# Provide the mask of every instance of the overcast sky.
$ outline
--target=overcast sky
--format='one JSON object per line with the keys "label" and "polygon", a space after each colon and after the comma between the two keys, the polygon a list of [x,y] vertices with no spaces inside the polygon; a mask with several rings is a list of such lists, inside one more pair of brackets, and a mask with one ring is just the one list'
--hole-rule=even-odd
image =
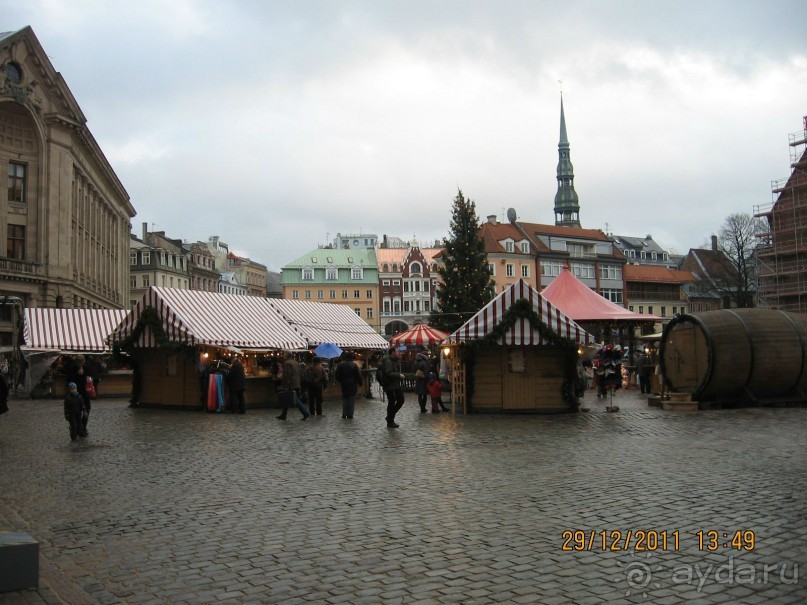
{"label": "overcast sky", "polygon": [[514,207],[520,220],[553,225],[561,81],[582,226],[622,235],[651,235],[663,246],[683,253],[706,242],[729,214],[771,203],[771,181],[790,175],[788,134],[800,130],[807,111],[807,4],[804,0],[654,1],[369,1],[37,0],[0,0],[5,32],[30,25],[87,116],[88,125],[129,194],[137,213],[132,226],[137,234],[143,222],[169,236],[194,241],[217,235],[237,251],[275,270],[340,233],[389,234],[427,244],[448,235],[452,201],[459,187],[475,202],[480,220]]}

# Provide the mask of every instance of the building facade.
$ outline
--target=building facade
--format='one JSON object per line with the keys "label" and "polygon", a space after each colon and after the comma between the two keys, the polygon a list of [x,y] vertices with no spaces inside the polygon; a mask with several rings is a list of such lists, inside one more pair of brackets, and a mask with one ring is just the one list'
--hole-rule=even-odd
{"label": "building facade", "polygon": [[189,261],[187,252],[181,240],[168,238],[163,231],[155,232],[148,232],[146,223],[142,225],[142,238],[131,237],[129,257],[130,271],[131,306],[141,299],[150,286],[184,289],[190,289]]}
{"label": "building facade", "polygon": [[27,27],[18,31],[0,34],[0,159],[8,178],[7,196],[0,196],[0,237],[7,242],[5,253],[0,258],[0,290],[4,297],[0,312],[0,344],[9,344],[20,319],[19,312],[22,307],[123,308],[129,303],[129,231],[135,211],[123,186],[87,127],[87,120],[62,77],[54,68],[31,28]]}
{"label": "building facade", "polygon": [[688,312],[688,299],[686,286],[695,282],[696,278],[692,273],[660,266],[641,265],[628,263],[624,268],[626,288],[625,301],[629,310],[638,313],[655,315],[667,320],[678,314]]}
{"label": "building facade", "polygon": [[196,242],[191,244],[183,244],[188,260],[188,269],[190,285],[191,289],[200,291],[219,292],[220,273],[215,269],[215,259],[207,245],[203,242]]}
{"label": "building facade", "polygon": [[760,306],[780,310],[807,314],[807,116],[804,116],[803,130],[789,135],[790,156],[792,172],[788,178],[772,182],[772,193],[775,199],[770,206],[755,208],[756,216],[765,219],[768,229],[763,233],[757,251],[757,293]]}
{"label": "building facade", "polygon": [[285,265],[281,271],[281,283],[284,299],[308,300],[346,305],[376,330],[380,330],[378,297],[379,293],[379,279],[376,252],[371,248],[345,249],[317,248]]}
{"label": "building facade", "polygon": [[386,336],[392,336],[419,323],[428,323],[428,318],[436,303],[436,290],[439,279],[435,255],[441,250],[437,248],[420,248],[416,245],[410,247],[400,248],[380,248],[376,251],[379,277],[380,317],[380,333]]}
{"label": "building facade", "polygon": [[231,252],[226,256],[227,264],[227,269],[237,275],[239,282],[245,286],[247,295],[251,296],[266,297],[267,291],[267,267],[248,258],[237,256]]}

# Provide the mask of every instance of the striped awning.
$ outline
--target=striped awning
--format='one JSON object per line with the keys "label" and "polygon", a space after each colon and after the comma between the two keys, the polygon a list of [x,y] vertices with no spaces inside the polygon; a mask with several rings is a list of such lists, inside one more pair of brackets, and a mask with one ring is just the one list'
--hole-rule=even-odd
{"label": "striped awning", "polygon": [[24,328],[23,332],[25,344],[29,349],[42,350],[55,350],[69,352],[106,352],[110,350],[106,340],[107,336],[123,321],[127,314],[128,310],[43,308],[25,308],[24,313]]}
{"label": "striped awning", "polygon": [[447,332],[431,327],[426,324],[416,324],[415,326],[397,334],[390,338],[389,343],[396,345],[403,345],[414,346],[412,345],[426,346],[434,344],[438,344],[445,340],[449,335]]}
{"label": "striped awning", "polygon": [[[118,325],[109,338],[119,341],[130,335],[147,307],[153,307],[160,318],[161,326],[169,341],[197,345],[224,347],[232,346],[241,349],[280,349],[291,350],[307,348],[307,342],[301,332],[282,318],[267,298],[157,287],[151,286],[126,319]],[[136,344],[141,347],[157,347],[158,343],[150,328],[143,330]]]}
{"label": "striped awning", "polygon": [[315,346],[325,343],[332,343],[343,349],[369,349],[382,350],[387,348],[388,344],[370,325],[359,317],[352,309],[345,305],[321,302],[280,299],[268,299],[270,303],[287,322],[293,325],[304,335],[310,346]]}
{"label": "striped awning", "polygon": [[[444,343],[462,343],[481,339],[493,331],[504,319],[507,311],[517,300],[524,299],[530,302],[534,311],[542,322],[546,324],[559,336],[572,339],[581,344],[593,343],[594,338],[571,319],[542,297],[540,293],[520,278],[518,281],[501,293],[474,316],[446,339]],[[528,318],[520,318],[504,335],[503,339],[499,339],[498,344],[515,345],[537,345],[548,344],[539,331]]]}

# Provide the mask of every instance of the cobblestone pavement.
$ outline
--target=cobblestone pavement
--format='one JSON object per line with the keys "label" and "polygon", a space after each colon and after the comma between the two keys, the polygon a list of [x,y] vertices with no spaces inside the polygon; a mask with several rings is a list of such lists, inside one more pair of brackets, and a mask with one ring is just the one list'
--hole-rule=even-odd
{"label": "cobblestone pavement", "polygon": [[[807,579],[800,578],[807,548],[807,408],[752,409],[676,413],[650,408],[634,389],[616,395],[622,411],[609,415],[597,398],[587,394],[588,413],[572,415],[480,415],[420,414],[412,393],[399,417],[401,429],[387,430],[381,401],[358,402],[354,420],[341,420],[339,402],[326,402],[325,416],[302,422],[292,409],[289,422],[276,420],[276,410],[251,410],[244,416],[127,408],[123,400],[100,400],[94,403],[88,439],[71,444],[58,401],[11,401],[11,411],[0,418],[0,528],[28,532],[40,540],[40,588],[0,595],[0,604],[37,603],[351,603],[539,603],[778,604],[807,602]],[[753,550],[736,550],[729,544],[735,531],[753,531]],[[720,531],[715,552],[699,549],[697,532]],[[644,544],[657,550],[635,551],[638,530],[652,530]],[[583,531],[565,540],[564,531]]]}

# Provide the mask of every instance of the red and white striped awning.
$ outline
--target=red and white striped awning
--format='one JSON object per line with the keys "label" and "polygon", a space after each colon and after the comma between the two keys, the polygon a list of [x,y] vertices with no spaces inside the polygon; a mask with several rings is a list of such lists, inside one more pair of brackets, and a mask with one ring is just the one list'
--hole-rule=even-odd
{"label": "red and white striped awning", "polygon": [[[588,344],[594,341],[593,337],[553,305],[543,298],[540,293],[520,278],[517,282],[501,293],[474,316],[446,339],[444,343],[461,343],[482,339],[504,320],[507,311],[517,300],[525,299],[531,303],[533,309],[540,319],[561,337],[570,338],[581,344]],[[531,325],[531,320],[521,317],[504,335],[497,343],[501,344],[512,345],[539,345],[548,344],[536,327]]]}
{"label": "red and white striped awning", "polygon": [[388,344],[368,323],[363,320],[350,308],[345,305],[321,302],[280,299],[268,299],[270,303],[287,322],[293,325],[304,335],[310,346],[317,346],[324,343],[332,343],[343,349],[369,349],[382,350],[387,348]]}
{"label": "red and white striped awning", "polygon": [[129,311],[120,309],[82,309],[46,308],[25,308],[24,313],[24,328],[23,333],[25,344],[29,349],[97,353],[110,351],[106,338],[126,316]]}
{"label": "red and white striped awning", "polygon": [[431,327],[426,324],[416,324],[415,326],[397,334],[390,338],[389,343],[396,345],[401,345],[414,346],[412,345],[426,346],[434,344],[438,344],[445,340],[449,335],[447,332]]}
{"label": "red and white striped awning", "polygon": [[[221,347],[231,346],[246,349],[280,349],[291,350],[307,348],[307,343],[301,332],[284,320],[266,298],[157,287],[151,286],[126,319],[110,334],[110,339],[119,341],[131,334],[146,307],[153,307],[161,319],[161,326],[169,341],[196,345],[200,344]],[[155,347],[159,345],[150,329],[144,329],[136,344],[141,347]]]}

